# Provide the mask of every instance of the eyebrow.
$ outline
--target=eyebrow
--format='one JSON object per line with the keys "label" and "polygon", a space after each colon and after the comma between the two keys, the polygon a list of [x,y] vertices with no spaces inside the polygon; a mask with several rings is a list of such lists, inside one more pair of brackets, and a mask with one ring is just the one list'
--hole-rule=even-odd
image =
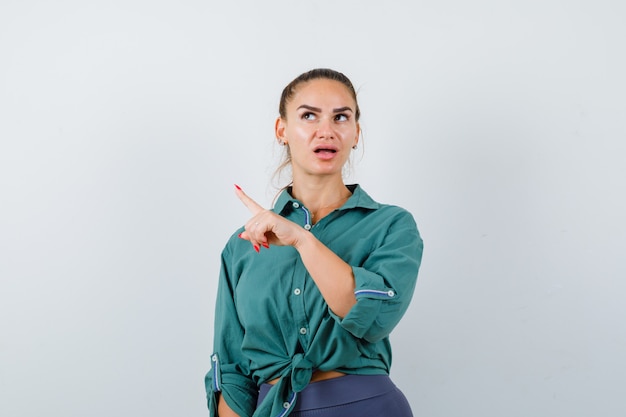
{"label": "eyebrow", "polygon": [[[298,107],[297,110],[304,108],[315,112],[320,112],[323,110],[320,108],[304,104]],[[353,112],[353,110],[348,106],[344,106],[346,107],[342,107],[333,109],[333,113],[338,113],[348,111]]]}

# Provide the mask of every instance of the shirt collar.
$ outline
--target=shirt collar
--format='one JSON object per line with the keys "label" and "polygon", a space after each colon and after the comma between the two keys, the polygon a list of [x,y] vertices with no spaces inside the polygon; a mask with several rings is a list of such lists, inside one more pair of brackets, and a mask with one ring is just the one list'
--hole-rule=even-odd
{"label": "shirt collar", "polygon": [[[355,208],[362,208],[375,210],[379,208],[380,204],[375,201],[357,184],[353,184],[345,186],[353,193],[339,210]],[[286,187],[281,193],[276,201],[274,208],[274,212],[282,213],[287,206],[291,206],[295,203],[302,204],[299,200],[295,199],[291,194],[291,187]]]}

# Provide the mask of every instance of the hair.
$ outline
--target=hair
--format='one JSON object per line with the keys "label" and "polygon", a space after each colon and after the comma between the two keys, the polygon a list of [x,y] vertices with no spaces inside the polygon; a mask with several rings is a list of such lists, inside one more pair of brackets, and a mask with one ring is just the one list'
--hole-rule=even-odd
{"label": "hair", "polygon": [[[360,111],[357,99],[357,95],[352,83],[348,77],[342,73],[328,68],[316,68],[301,74],[289,83],[283,90],[280,98],[279,107],[279,114],[282,119],[287,120],[287,113],[286,109],[287,105],[296,93],[299,86],[307,82],[318,79],[326,79],[339,82],[345,86],[348,90],[355,102],[355,120],[358,122],[360,118]],[[288,146],[286,145],[282,161],[276,170],[273,177],[278,180],[283,171],[291,165],[291,154]],[[291,180],[289,185],[291,185]]]}
{"label": "hair", "polygon": [[331,69],[321,68],[313,69],[298,76],[285,87],[282,92],[279,105],[279,113],[280,117],[286,120],[286,108],[287,104],[294,96],[299,85],[315,79],[327,79],[340,82],[347,88],[355,102],[356,103],[355,116],[356,121],[358,122],[360,117],[360,110],[359,108],[355,90],[349,78],[342,73]]}

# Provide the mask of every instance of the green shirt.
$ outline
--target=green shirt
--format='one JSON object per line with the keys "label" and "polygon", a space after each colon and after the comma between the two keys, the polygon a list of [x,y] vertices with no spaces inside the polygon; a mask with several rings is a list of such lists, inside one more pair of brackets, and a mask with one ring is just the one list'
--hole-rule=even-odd
{"label": "green shirt", "polygon": [[[400,207],[377,203],[357,185],[347,186],[353,193],[342,207],[332,212],[313,225],[308,210],[286,190],[279,197],[273,211],[304,227],[352,267],[356,285],[355,294],[357,302],[342,320],[330,310],[294,248],[289,246],[273,246],[256,253],[249,242],[238,238],[241,228],[229,240],[222,253],[215,317],[214,350],[211,369],[205,380],[211,416],[216,416],[217,392],[221,393],[230,407],[241,416],[283,417],[289,414],[297,400],[297,394],[309,383],[313,370],[334,370],[349,374],[389,374],[392,354],[388,336],[405,312],[413,294],[424,245],[411,214]],[[258,386],[279,376],[281,380],[273,386],[263,403],[256,409]]]}

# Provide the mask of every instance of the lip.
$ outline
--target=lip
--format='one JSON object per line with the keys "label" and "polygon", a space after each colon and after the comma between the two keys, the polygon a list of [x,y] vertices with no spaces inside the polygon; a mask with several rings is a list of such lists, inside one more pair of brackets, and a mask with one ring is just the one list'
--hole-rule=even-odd
{"label": "lip", "polygon": [[333,152],[336,153],[339,151],[339,148],[333,145],[327,144],[329,145],[319,145],[314,148],[313,151],[317,153],[318,151],[323,150],[328,150]]}
{"label": "lip", "polygon": [[325,161],[332,160],[337,154],[339,149],[335,146],[329,145],[319,145],[314,148],[313,151],[316,157],[321,160],[327,160]]}

